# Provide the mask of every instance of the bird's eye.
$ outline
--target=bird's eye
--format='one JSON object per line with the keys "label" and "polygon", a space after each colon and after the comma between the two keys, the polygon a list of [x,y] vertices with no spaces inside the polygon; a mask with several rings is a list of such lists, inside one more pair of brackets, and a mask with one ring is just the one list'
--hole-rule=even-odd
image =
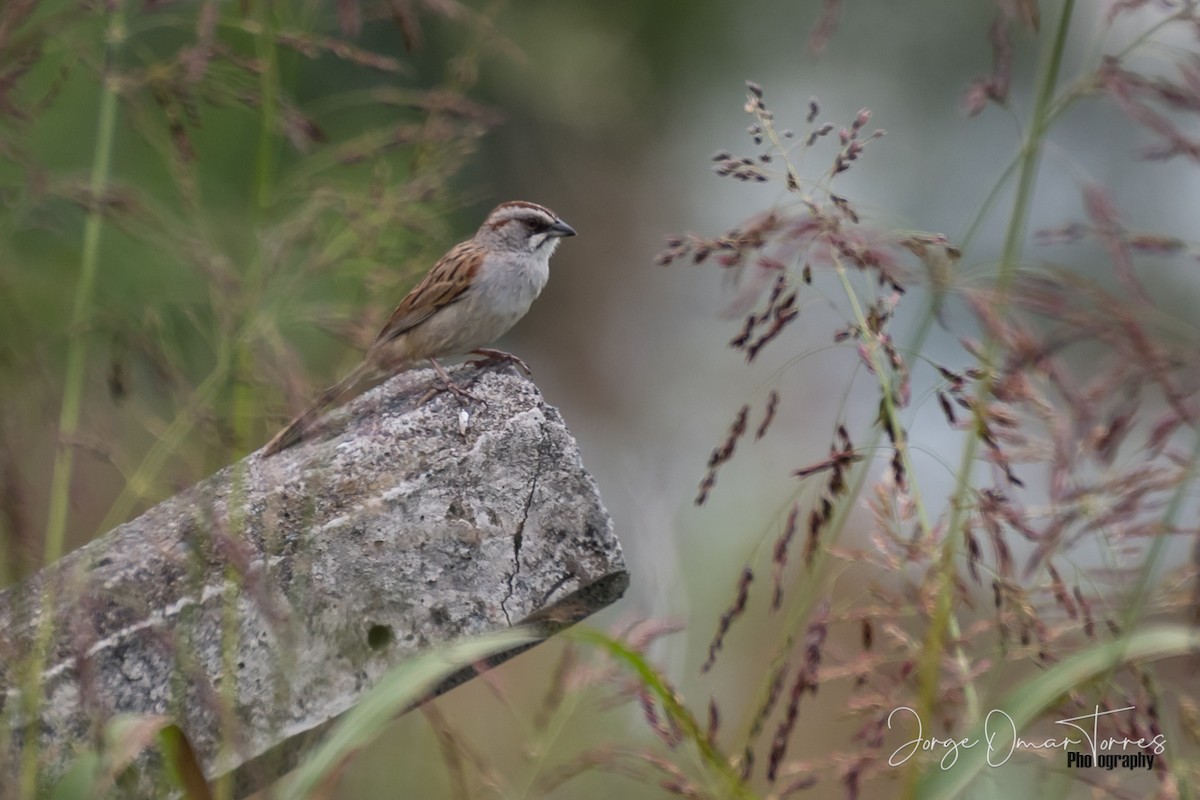
{"label": "bird's eye", "polygon": [[541,218],[531,218],[527,220],[527,225],[531,232],[532,233],[541,233],[546,231],[550,227],[550,223]]}

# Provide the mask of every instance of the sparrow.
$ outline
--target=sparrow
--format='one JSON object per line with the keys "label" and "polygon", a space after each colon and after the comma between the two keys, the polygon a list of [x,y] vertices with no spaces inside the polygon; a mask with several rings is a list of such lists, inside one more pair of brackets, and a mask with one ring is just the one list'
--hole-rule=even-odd
{"label": "sparrow", "polygon": [[576,235],[575,230],[550,209],[528,201],[509,201],[492,210],[473,237],[451,248],[400,302],[357,367],[336,384],[322,392],[310,406],[266,444],[261,454],[266,458],[305,439],[323,413],[346,402],[427,359],[451,392],[467,394],[449,379],[437,358],[468,353],[482,355],[485,361],[511,361],[528,372],[523,362],[510,354],[486,348],[524,316],[549,279],[549,260],[562,238]]}

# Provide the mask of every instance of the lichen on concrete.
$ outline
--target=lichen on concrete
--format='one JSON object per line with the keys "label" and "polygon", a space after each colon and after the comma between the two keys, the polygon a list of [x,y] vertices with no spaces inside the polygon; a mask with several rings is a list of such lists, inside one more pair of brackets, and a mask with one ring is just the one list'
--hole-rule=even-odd
{"label": "lichen on concrete", "polygon": [[[483,402],[475,404],[445,392],[420,405],[434,375],[429,371],[406,372],[327,417],[311,439],[265,460],[254,453],[64,558],[26,583],[0,594],[0,653],[3,699],[10,712],[19,692],[11,666],[28,657],[47,586],[55,589],[54,632],[43,675],[42,746],[51,762],[63,761],[102,721],[117,712],[173,714],[197,747],[211,775],[258,759],[257,775],[273,771],[261,761],[267,751],[295,754],[306,732],[319,729],[351,706],[386,670],[417,651],[464,636],[534,622],[547,635],[616,600],[629,581],[609,517],[562,418],[531,383],[509,372],[462,367],[452,373],[459,380],[475,379],[469,391]],[[233,757],[218,765],[220,703],[231,679],[238,721]]]}

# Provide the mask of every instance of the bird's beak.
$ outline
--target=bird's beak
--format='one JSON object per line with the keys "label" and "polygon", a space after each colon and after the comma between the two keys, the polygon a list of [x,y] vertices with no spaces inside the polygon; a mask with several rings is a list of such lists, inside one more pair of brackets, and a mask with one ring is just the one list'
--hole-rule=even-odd
{"label": "bird's beak", "polygon": [[576,235],[576,231],[568,224],[560,220],[549,227],[547,232],[552,236],[557,237],[568,237]]}

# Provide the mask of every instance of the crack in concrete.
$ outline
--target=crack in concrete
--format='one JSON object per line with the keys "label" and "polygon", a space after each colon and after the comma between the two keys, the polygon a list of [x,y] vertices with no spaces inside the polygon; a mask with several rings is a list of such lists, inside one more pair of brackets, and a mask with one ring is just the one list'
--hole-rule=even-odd
{"label": "crack in concrete", "polygon": [[565,573],[545,592],[540,605],[545,606],[549,603],[550,598],[563,586],[575,576],[570,572]]}
{"label": "crack in concrete", "polygon": [[507,592],[501,603],[501,609],[509,626],[513,625],[506,605],[514,593],[514,586],[515,580],[520,571],[520,559],[524,530],[532,505],[540,477],[543,471],[545,459],[545,446],[549,437],[549,433],[543,411],[544,421],[542,427],[542,436],[537,448],[538,456],[531,483],[531,487],[525,503],[522,517],[515,532],[513,542],[514,547],[513,568],[507,579]]}

